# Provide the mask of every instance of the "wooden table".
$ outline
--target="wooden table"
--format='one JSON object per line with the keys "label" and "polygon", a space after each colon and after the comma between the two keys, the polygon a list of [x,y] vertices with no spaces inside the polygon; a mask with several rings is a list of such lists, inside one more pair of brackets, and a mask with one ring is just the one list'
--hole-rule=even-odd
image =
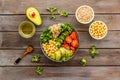
{"label": "wooden table", "polygon": [[[62,79],[67,80],[120,80],[120,0],[0,0],[0,80],[60,80]],[[80,36],[80,44],[79,51],[70,61],[63,63],[56,63],[49,60],[44,56],[40,48],[39,36],[41,32],[49,26],[55,23],[59,23],[61,22],[68,22],[72,24],[78,31]],[[82,25],[77,22],[75,18],[75,11],[79,6],[85,4],[90,6],[94,9],[95,13],[95,19],[93,20],[99,20],[103,21],[107,24],[109,31],[107,37],[102,40],[97,41],[91,38],[88,33],[88,26],[90,25]],[[40,12],[43,19],[43,24],[39,27],[37,27],[37,29],[36,33],[34,37],[30,39],[24,39],[18,35],[18,26],[22,21],[27,20],[28,20],[25,15],[25,9],[30,6],[33,6],[37,8],[38,8],[39,12]],[[65,18],[58,15],[56,15],[57,19],[55,20],[51,20],[49,19],[50,13],[46,11],[46,7],[47,8],[51,6],[55,6],[61,9],[70,13],[69,17]],[[31,44],[35,47],[35,51],[27,56],[17,65],[12,64],[15,60],[24,50],[29,44]],[[88,52],[89,47],[93,44],[97,46],[98,50],[100,51],[100,55],[96,56],[95,59],[91,59],[90,55]],[[37,53],[41,55],[41,59],[40,63],[31,63],[31,57],[36,53]],[[88,61],[87,62],[87,67],[83,67],[79,64],[79,60],[84,56],[87,56]],[[35,71],[36,66],[40,66],[39,65],[43,66],[44,68],[43,74],[41,76],[36,74]]]}

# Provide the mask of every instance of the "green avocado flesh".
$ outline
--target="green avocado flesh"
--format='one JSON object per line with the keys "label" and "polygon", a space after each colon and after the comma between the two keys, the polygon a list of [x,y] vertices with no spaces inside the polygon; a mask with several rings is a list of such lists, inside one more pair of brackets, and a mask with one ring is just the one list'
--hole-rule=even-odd
{"label": "green avocado flesh", "polygon": [[[33,7],[30,7],[26,9],[26,15],[28,19],[36,25],[39,26],[42,24],[42,20],[40,15],[37,9]],[[33,15],[33,13],[34,13],[34,14]]]}

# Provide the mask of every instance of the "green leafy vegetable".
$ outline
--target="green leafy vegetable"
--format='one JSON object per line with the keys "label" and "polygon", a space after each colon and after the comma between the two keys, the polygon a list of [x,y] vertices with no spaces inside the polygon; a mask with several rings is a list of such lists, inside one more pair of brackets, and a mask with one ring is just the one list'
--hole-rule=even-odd
{"label": "green leafy vegetable", "polygon": [[85,67],[87,63],[87,59],[88,58],[84,57],[80,60],[80,64]]}
{"label": "green leafy vegetable", "polygon": [[60,15],[64,17],[67,17],[69,13],[67,12],[61,12]]}
{"label": "green leafy vegetable", "polygon": [[56,16],[52,13],[50,17],[50,19],[56,19]]}
{"label": "green leafy vegetable", "polygon": [[43,71],[43,68],[39,66],[38,66],[35,71],[38,75],[41,75]]}
{"label": "green leafy vegetable", "polygon": [[63,40],[65,39],[65,36],[64,35],[60,35],[59,38]]}
{"label": "green leafy vegetable", "polygon": [[62,16],[65,17],[66,17],[70,14],[67,12],[63,11],[63,12],[59,9],[57,9],[57,13]]}
{"label": "green leafy vegetable", "polygon": [[56,44],[59,49],[61,47],[61,43],[60,42],[56,42],[58,43]]}
{"label": "green leafy vegetable", "polygon": [[60,28],[60,32],[68,31],[69,33],[73,30],[70,24],[69,23],[65,23],[63,24],[62,24]]}
{"label": "green leafy vegetable", "polygon": [[61,43],[58,45],[58,48],[62,46],[60,44],[62,44],[64,41],[65,37],[69,35],[73,29],[72,28],[70,24],[68,23],[64,23],[60,26],[59,31],[62,33],[57,37],[59,38],[54,39],[57,41],[55,42]]}
{"label": "green leafy vegetable", "polygon": [[56,7],[52,7],[52,6],[46,9],[50,12],[51,12],[50,19],[55,19],[56,17],[54,14],[54,12],[58,9]]}
{"label": "green leafy vegetable", "polygon": [[53,39],[52,33],[50,29],[45,30],[40,36],[40,40],[41,38],[42,43],[44,43],[51,39]]}
{"label": "green leafy vegetable", "polygon": [[51,13],[56,11],[58,9],[56,7],[52,7],[52,6],[46,9],[50,12],[51,12]]}
{"label": "green leafy vegetable", "polygon": [[41,33],[40,39],[44,39],[44,35],[42,34]]}
{"label": "green leafy vegetable", "polygon": [[56,41],[60,43],[63,43],[63,40],[59,38],[56,38]]}
{"label": "green leafy vegetable", "polygon": [[56,10],[58,14],[64,17],[66,17],[70,14],[68,12],[62,11],[61,10],[56,8],[57,7],[52,7],[52,6],[48,8],[47,7],[47,12],[48,10],[51,14],[50,19],[56,19],[56,17],[54,13]]}
{"label": "green leafy vegetable", "polygon": [[61,12],[60,9],[57,9],[57,12],[60,16]]}
{"label": "green leafy vegetable", "polygon": [[91,58],[95,58],[95,56],[99,54],[99,51],[97,50],[95,45],[91,46],[91,48],[89,50],[89,52],[91,56]]}
{"label": "green leafy vegetable", "polygon": [[69,36],[67,35],[71,34],[67,31],[65,31],[64,34],[65,36]]}
{"label": "green leafy vegetable", "polygon": [[33,56],[31,60],[33,62],[39,62],[40,60],[40,56],[41,55],[37,54]]}

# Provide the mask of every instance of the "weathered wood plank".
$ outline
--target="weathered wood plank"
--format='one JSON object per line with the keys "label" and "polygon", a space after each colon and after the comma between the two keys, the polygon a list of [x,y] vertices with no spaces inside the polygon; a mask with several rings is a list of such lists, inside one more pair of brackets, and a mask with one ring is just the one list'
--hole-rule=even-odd
{"label": "weathered wood plank", "polygon": [[[82,25],[76,21],[75,16],[73,15],[68,15],[70,16],[66,18],[62,17],[61,17],[57,15],[57,19],[55,20],[51,20],[49,19],[49,15],[42,15],[43,20],[43,24],[39,27],[37,27],[37,31],[42,31],[47,28],[47,27],[56,23],[64,22],[68,22],[72,25],[78,30],[87,31],[89,27],[89,25]],[[21,22],[25,20],[26,20],[28,19],[24,16],[26,15],[12,15],[10,16],[0,16],[0,31],[18,31],[18,27]],[[120,20],[120,15],[96,15],[94,20],[99,20],[104,21],[107,25],[109,30],[120,30],[119,24],[120,22],[119,18]]]}
{"label": "weathered wood plank", "polygon": [[[33,53],[29,54],[24,58],[23,59],[18,65],[15,65],[13,64],[14,62],[20,55],[21,54],[25,51],[23,50],[0,50],[0,66],[35,66],[39,65],[46,66],[82,66],[79,63],[80,59],[84,56],[88,57],[87,58],[87,66],[109,66],[107,65],[112,66],[120,66],[120,57],[119,59],[120,53],[120,49],[98,49],[100,52],[100,54],[93,59],[91,58],[89,53],[88,50],[89,49],[79,49],[79,50],[71,60],[67,62],[63,63],[59,63],[53,62],[46,58],[42,52],[41,49],[35,49],[35,51]],[[40,63],[32,63],[31,61],[31,57],[36,54],[40,54],[41,56]]]}
{"label": "weathered wood plank", "polygon": [[48,11],[47,13],[46,8],[50,7],[51,6],[55,6],[65,11],[67,11],[71,13],[69,14],[74,14],[78,6],[79,7],[81,5],[85,5],[85,4],[90,6],[93,7],[93,8],[96,14],[97,13],[120,13],[120,9],[119,11],[120,7],[119,5],[120,1],[118,0],[66,0],[68,1],[64,0],[35,0],[37,1],[31,0],[16,0],[18,1],[14,0],[1,0],[0,3],[0,14],[23,14],[25,13],[25,9],[30,6],[33,6],[37,7],[40,12],[40,13],[44,14],[48,14]]}
{"label": "weathered wood plank", "polygon": [[[11,48],[16,49],[14,48],[19,48],[21,49],[25,47],[25,46],[30,44],[36,47],[36,48],[40,48],[40,42],[39,37],[41,32],[38,32],[34,35],[35,36],[29,39],[25,39],[21,37],[18,33],[19,32],[0,32],[0,39],[1,37],[0,42],[0,48],[7,48],[5,49]],[[88,32],[79,32],[80,41],[80,45],[79,48],[89,48],[92,44],[93,46],[93,44],[97,46],[97,48],[120,48],[120,31],[109,31],[107,36],[105,36],[107,37],[101,40],[95,40],[91,38]]]}
{"label": "weathered wood plank", "polygon": [[1,80],[8,80],[10,78],[12,80],[19,80],[17,79],[22,80],[62,80],[60,79],[67,80],[102,80],[100,79],[105,80],[120,80],[120,67],[44,67],[44,70],[42,75],[37,75],[35,72],[35,67],[0,67],[0,71],[1,75],[0,76],[1,76]]}

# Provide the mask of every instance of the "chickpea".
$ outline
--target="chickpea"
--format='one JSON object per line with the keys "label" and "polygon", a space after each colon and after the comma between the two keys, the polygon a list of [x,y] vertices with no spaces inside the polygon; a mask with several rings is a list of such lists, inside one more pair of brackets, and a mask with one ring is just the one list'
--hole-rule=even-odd
{"label": "chickpea", "polygon": [[49,43],[46,43],[42,44],[42,46],[46,54],[49,56],[54,52],[58,50],[57,45],[54,44],[56,44],[55,40],[49,40]]}
{"label": "chickpea", "polygon": [[97,21],[95,23],[94,21],[92,25],[91,23],[90,30],[91,37],[92,36],[96,38],[100,38],[104,36],[106,34],[107,30],[106,26],[103,22]]}

